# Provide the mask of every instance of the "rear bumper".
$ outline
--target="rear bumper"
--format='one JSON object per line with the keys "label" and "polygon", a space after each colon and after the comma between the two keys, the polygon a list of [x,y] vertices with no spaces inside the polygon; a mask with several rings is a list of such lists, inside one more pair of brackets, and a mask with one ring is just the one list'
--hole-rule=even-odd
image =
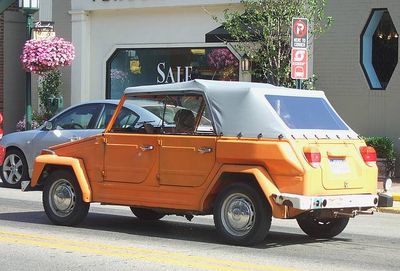
{"label": "rear bumper", "polygon": [[380,193],[378,194],[379,196],[378,207],[393,207],[393,197],[391,195],[384,193]]}
{"label": "rear bumper", "polygon": [[279,205],[283,205],[293,207],[297,209],[304,210],[334,209],[349,208],[369,208],[376,207],[378,203],[378,195],[368,194],[345,195],[325,196],[304,196],[295,194],[284,193],[276,195],[277,194],[272,195],[275,202]]}

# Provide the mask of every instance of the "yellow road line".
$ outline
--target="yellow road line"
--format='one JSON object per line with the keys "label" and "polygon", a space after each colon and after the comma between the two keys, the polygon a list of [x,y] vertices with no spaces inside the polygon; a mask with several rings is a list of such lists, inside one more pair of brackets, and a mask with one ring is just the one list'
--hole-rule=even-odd
{"label": "yellow road line", "polygon": [[23,245],[27,245],[68,250],[107,256],[128,258],[129,259],[137,259],[149,262],[165,264],[169,264],[177,266],[199,268],[207,270],[228,271],[251,270],[282,271],[292,271],[295,269],[286,268],[278,266],[266,265],[261,265],[238,261],[231,261],[208,257],[187,255],[187,254],[163,250],[148,249],[130,246],[118,246],[102,243],[84,242],[76,240],[69,240],[53,237],[15,232],[5,231],[0,231],[0,242],[13,243]]}

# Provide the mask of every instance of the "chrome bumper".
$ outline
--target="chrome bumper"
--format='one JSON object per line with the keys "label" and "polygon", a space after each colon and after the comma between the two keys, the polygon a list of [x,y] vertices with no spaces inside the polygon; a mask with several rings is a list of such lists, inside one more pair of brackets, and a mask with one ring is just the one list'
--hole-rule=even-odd
{"label": "chrome bumper", "polygon": [[304,196],[295,194],[283,193],[281,194],[273,194],[272,196],[275,202],[279,205],[283,205],[293,207],[297,209],[304,210],[327,209],[355,208],[359,208],[370,207],[368,208],[376,207],[378,203],[378,195],[369,194],[361,195],[348,195],[326,196]]}

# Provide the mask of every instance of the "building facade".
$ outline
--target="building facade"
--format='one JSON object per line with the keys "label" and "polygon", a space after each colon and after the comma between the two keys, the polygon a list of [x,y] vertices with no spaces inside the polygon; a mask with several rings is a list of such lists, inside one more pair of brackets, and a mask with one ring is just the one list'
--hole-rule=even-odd
{"label": "building facade", "polygon": [[[239,66],[241,55],[228,44],[218,39],[218,35],[208,40],[207,35],[218,32],[219,23],[212,16],[222,16],[224,9],[240,9],[240,0],[173,0],[167,1],[159,0],[147,1],[125,0],[114,1],[100,0],[41,0],[40,20],[54,20],[57,35],[73,42],[76,49],[76,58],[70,68],[63,69],[63,93],[65,106],[88,100],[120,97],[125,87],[144,84],[161,84],[182,81],[197,78],[233,80],[249,80],[248,75],[242,72]],[[396,122],[400,110],[397,104],[400,100],[400,80],[398,62],[398,30],[400,30],[400,2],[396,0],[363,0],[351,1],[329,0],[325,13],[334,18],[333,26],[319,38],[313,41],[312,69],[317,77],[317,88],[324,90],[336,109],[352,128],[362,135],[369,136],[387,136],[393,139],[399,151],[400,126]],[[18,106],[23,105],[23,98],[14,96]],[[10,66],[16,67],[17,59]],[[15,81],[19,84],[22,80],[6,79]],[[4,99],[5,109],[9,103]],[[14,78],[8,75],[3,78]],[[21,25],[19,31],[24,31]]]}
{"label": "building facade", "polygon": [[25,20],[23,15],[18,10],[18,6],[16,2],[9,1],[8,5],[2,7],[0,18],[0,112],[2,112],[5,120],[3,129],[4,128],[5,132],[14,131],[16,122],[23,117],[24,113],[25,91],[25,74],[20,65],[19,58],[25,38]]}

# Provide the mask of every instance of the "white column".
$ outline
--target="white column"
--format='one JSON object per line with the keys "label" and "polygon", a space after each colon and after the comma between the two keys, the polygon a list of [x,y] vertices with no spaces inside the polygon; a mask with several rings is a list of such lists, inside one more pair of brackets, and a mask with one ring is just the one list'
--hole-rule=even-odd
{"label": "white column", "polygon": [[52,4],[53,0],[40,0],[39,13],[39,20],[42,21],[52,21]]}
{"label": "white column", "polygon": [[83,101],[89,100],[90,96],[90,65],[89,67],[90,59],[90,12],[73,10],[69,12],[71,14],[72,30],[72,42],[75,47],[75,58],[71,67],[71,106]]}

